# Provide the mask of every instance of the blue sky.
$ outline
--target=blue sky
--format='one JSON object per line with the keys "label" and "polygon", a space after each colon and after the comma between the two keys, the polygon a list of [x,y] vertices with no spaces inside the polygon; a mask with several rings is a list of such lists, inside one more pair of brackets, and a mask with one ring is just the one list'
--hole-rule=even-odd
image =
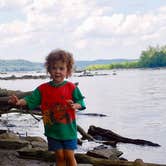
{"label": "blue sky", "polygon": [[121,58],[134,59],[139,58],[141,54],[141,51],[146,49],[150,46],[162,45],[166,45],[166,0],[87,0],[8,0],[0,0],[0,59],[24,59],[39,62],[43,62],[47,54],[52,50],[58,48],[64,49],[73,53],[75,60],[110,59]]}

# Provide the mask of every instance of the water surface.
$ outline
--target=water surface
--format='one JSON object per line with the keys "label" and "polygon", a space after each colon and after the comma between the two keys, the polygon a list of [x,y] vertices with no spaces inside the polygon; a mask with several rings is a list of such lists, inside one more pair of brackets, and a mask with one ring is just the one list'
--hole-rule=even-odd
{"label": "water surface", "polygon": [[[148,70],[138,70],[117,70],[115,75],[113,75],[113,71],[100,71],[103,73],[107,73],[110,75],[89,77],[74,77],[70,78],[70,81],[79,82],[79,87],[84,95],[87,108],[84,112],[93,113],[100,113],[108,115],[105,117],[78,116],[78,123],[87,131],[90,125],[95,125],[107,129],[109,129],[123,136],[135,139],[143,139],[158,143],[162,146],[157,148],[156,147],[142,146],[130,144],[118,144],[118,149],[124,152],[123,156],[129,160],[134,160],[137,158],[142,158],[145,162],[149,162],[166,164],[166,125],[165,121],[166,117],[166,83],[166,69]],[[42,127],[43,127],[42,122],[38,124],[34,119],[29,116],[25,116],[24,118],[18,114],[16,115],[10,115],[1,117],[4,119],[10,119],[10,123],[16,126],[11,128],[23,134],[36,135],[42,136],[43,132]],[[48,80],[37,79],[39,80],[7,80],[9,81],[1,80],[0,83],[0,88],[27,91],[35,89],[38,85]]]}

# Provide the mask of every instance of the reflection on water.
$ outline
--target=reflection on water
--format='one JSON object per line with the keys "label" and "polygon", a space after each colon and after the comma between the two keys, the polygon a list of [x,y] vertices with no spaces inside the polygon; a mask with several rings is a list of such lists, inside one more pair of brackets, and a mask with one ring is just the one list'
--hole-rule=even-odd
{"label": "reflection on water", "polygon": [[[102,71],[102,73],[108,73],[110,75],[89,77],[73,77],[69,79],[74,82],[79,82],[79,86],[82,92],[85,96],[85,100],[87,107],[85,111],[93,113],[102,113],[108,115],[107,117],[78,116],[78,122],[86,131],[90,125],[94,125],[109,129],[123,136],[133,138],[144,139],[161,144],[161,147],[157,148],[145,146],[141,146],[129,144],[118,144],[118,149],[124,152],[123,156],[130,160],[134,160],[137,158],[142,158],[145,162],[166,163],[166,144],[165,140],[166,136],[166,122],[165,124],[166,114],[165,110],[166,106],[166,84],[165,86],[166,78],[166,69],[159,70],[117,70],[114,76],[111,71]],[[1,118],[8,119],[11,124],[17,125],[10,128],[23,134],[27,132],[30,135],[35,135],[43,136],[43,130],[42,121],[38,124],[32,117],[27,115],[22,117],[18,114],[16,115],[5,115]],[[47,80],[42,80],[11,80],[7,81],[1,80],[0,88],[27,91],[35,89],[38,85]]]}

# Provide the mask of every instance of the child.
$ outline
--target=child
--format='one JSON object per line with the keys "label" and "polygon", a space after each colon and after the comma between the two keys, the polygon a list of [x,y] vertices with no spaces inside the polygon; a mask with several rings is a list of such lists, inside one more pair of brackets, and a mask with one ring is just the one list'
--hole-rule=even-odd
{"label": "child", "polygon": [[18,99],[18,97],[14,95],[10,97],[9,102],[17,105],[22,106],[28,105],[29,109],[33,109],[39,105],[41,106],[42,113],[45,132],[48,142],[48,149],[55,152],[56,162],[56,166],[76,166],[77,164],[74,155],[74,151],[77,147],[77,134],[76,121],[75,110],[77,109],[81,110],[85,109],[85,105],[83,99],[84,98],[81,93],[78,87],[74,84],[63,79],[67,78],[71,76],[74,62],[72,54],[63,50],[53,50],[46,58],[45,66],[47,71],[50,75],[51,81],[46,83],[42,84],[33,91],[31,95],[26,97],[22,99]]}

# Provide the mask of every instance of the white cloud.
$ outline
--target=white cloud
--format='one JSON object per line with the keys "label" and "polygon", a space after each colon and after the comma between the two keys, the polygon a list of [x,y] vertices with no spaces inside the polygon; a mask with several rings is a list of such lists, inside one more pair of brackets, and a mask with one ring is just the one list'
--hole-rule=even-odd
{"label": "white cloud", "polygon": [[[10,57],[14,56],[13,52],[6,50],[9,47],[14,47],[17,52],[28,49],[26,58],[32,58],[27,54],[32,55],[36,54],[41,55],[35,59],[40,59],[50,50],[57,47],[71,50],[76,53],[77,59],[83,59],[85,54],[88,55],[89,49],[93,54],[94,58],[99,57],[102,53],[106,54],[106,51],[114,53],[118,57],[118,51],[120,55],[122,49],[123,51],[123,55],[127,57],[130,52],[139,55],[141,47],[144,50],[147,45],[164,43],[164,39],[166,36],[166,7],[163,6],[152,11],[137,13],[131,12],[133,13],[113,12],[112,6],[107,4],[107,1],[100,3],[96,0],[89,1],[87,0],[70,0],[72,1],[63,0],[59,1],[55,0],[34,0],[36,1],[28,0],[4,0],[0,2],[0,7],[4,10],[8,8],[13,15],[15,11],[20,11],[24,19],[16,18],[10,22],[0,23],[0,35],[1,39],[0,44],[0,49]],[[124,48],[119,50],[119,47]]]}
{"label": "white cloud", "polygon": [[166,6],[162,6],[157,10],[160,12],[161,12],[165,13],[166,11]]}
{"label": "white cloud", "polygon": [[0,8],[8,9],[9,11],[9,9],[12,10],[19,10],[25,6],[33,0],[1,0],[0,3]]}
{"label": "white cloud", "polygon": [[[161,35],[159,34],[161,33],[160,29],[164,28],[166,25],[166,14],[161,13],[159,12],[160,13],[155,13],[135,14],[130,14],[126,15],[122,14],[114,14],[110,16],[101,15],[96,17],[88,17],[77,29],[76,33],[77,37],[79,37],[83,40],[86,38],[94,38],[94,41],[99,40],[103,40],[104,42],[104,38],[108,38],[108,37],[115,41],[120,38],[126,42],[123,43],[128,43],[135,44],[132,42],[136,41],[134,42],[144,39],[142,40],[147,40],[153,37],[154,41],[156,36],[156,38]],[[134,38],[136,39],[131,42],[125,40],[129,40],[130,38]],[[111,43],[114,44],[114,42]]]}

